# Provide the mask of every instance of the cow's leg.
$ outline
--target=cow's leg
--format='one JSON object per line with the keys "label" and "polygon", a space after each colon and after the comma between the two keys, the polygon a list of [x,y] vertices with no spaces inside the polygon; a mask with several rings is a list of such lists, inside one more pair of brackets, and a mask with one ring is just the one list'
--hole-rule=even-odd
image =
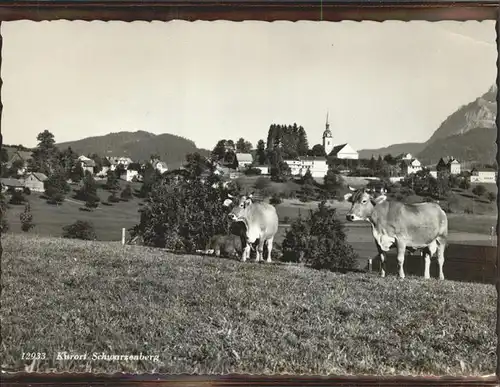
{"label": "cow's leg", "polygon": [[402,280],[403,279],[405,278],[404,269],[404,263],[405,257],[406,245],[405,243],[398,240],[397,243],[397,257],[399,269],[399,276]]}
{"label": "cow's leg", "polygon": [[256,262],[263,261],[263,250],[265,241],[263,238],[259,238],[256,253],[256,258],[255,260]]}
{"label": "cow's leg", "polygon": [[271,254],[273,242],[273,237],[272,237],[267,240],[267,258],[266,260],[269,264],[272,260],[271,259]]}
{"label": "cow's leg", "polygon": [[377,246],[378,253],[380,260],[380,275],[381,277],[385,277],[385,255],[384,253],[378,244],[377,242],[376,244],[376,248]]}
{"label": "cow's leg", "polygon": [[241,261],[244,262],[246,261],[250,254],[250,244],[248,243],[246,243],[243,249],[242,253],[242,257]]}
{"label": "cow's leg", "polygon": [[437,245],[436,241],[432,241],[423,251],[425,264],[424,273],[424,278],[429,280],[430,276],[430,265],[432,256],[434,255],[437,249]]}
{"label": "cow's leg", "polygon": [[446,240],[443,238],[438,238],[437,255],[438,264],[439,270],[439,278],[440,280],[444,280],[444,275],[443,271],[444,259],[445,261],[444,253],[446,246]]}

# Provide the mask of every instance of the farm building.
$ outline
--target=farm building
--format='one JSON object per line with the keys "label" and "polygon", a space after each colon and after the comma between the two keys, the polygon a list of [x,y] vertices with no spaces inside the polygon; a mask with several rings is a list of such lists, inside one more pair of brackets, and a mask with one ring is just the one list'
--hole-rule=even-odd
{"label": "farm building", "polygon": [[79,161],[84,172],[84,173],[88,171],[89,173],[93,174],[94,172],[94,167],[96,166],[95,161],[85,156],[82,155],[78,157],[78,161]]}
{"label": "farm building", "polygon": [[132,161],[129,157],[106,157],[106,158],[110,165],[110,168],[112,171],[115,170],[118,165],[121,164],[125,169],[128,168],[129,164],[133,163],[133,159]]}
{"label": "farm building", "polygon": [[6,192],[7,190],[12,189],[18,191],[22,191],[24,188],[24,184],[21,180],[10,178],[1,178],[0,181],[1,190],[2,192]]}
{"label": "farm building", "polygon": [[236,157],[238,165],[239,168],[242,169],[249,166],[253,163],[253,158],[251,154],[249,153],[236,153]]}
{"label": "farm building", "polygon": [[162,174],[167,171],[168,171],[168,167],[167,163],[159,160],[155,160],[152,162],[152,166]]}
{"label": "farm building", "polygon": [[120,177],[122,180],[129,181],[129,182],[133,180],[135,176],[136,177],[137,177],[139,173],[135,170],[127,169]]}
{"label": "farm building", "polygon": [[312,177],[324,177],[328,170],[328,166],[325,157],[309,156],[304,156],[294,159],[290,159],[284,160],[291,169],[291,174],[295,176],[301,176],[305,175],[306,171],[310,170]]}
{"label": "farm building", "polygon": [[470,181],[472,183],[496,183],[497,173],[493,168],[473,168],[471,172]]}
{"label": "farm building", "polygon": [[401,170],[404,175],[409,175],[417,172],[421,170],[422,168],[420,161],[414,158],[412,159],[408,159],[406,158],[401,160]]}
{"label": "farm building", "polygon": [[451,174],[457,175],[461,173],[461,165],[459,161],[453,157],[445,157],[440,159],[436,166],[437,171],[446,171]]}
{"label": "farm building", "polygon": [[44,192],[44,182],[48,179],[46,175],[42,173],[33,172],[28,175],[25,179],[24,184],[25,187],[30,189],[30,191],[37,192]]}

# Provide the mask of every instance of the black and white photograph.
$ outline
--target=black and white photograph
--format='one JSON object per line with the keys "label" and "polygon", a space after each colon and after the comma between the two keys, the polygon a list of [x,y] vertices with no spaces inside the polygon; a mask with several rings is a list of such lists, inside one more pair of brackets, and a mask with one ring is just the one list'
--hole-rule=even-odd
{"label": "black and white photograph", "polygon": [[144,373],[208,375],[257,374],[261,375],[488,376],[495,374],[496,343],[497,175],[497,47],[494,21],[277,22],[183,21],[160,22],[44,21],[2,21],[1,214],[1,372],[35,372]]}

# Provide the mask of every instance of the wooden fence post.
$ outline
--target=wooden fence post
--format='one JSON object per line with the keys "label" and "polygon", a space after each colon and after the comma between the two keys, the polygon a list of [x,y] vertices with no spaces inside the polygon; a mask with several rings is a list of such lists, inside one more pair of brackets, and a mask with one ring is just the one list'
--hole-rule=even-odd
{"label": "wooden fence post", "polygon": [[122,229],[122,240],[121,238],[122,245],[125,245],[125,230],[127,229],[123,228]]}

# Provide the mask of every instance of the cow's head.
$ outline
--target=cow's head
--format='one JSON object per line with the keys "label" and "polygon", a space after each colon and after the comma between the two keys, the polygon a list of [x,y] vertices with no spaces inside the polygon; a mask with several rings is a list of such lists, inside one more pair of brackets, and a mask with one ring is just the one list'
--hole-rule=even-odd
{"label": "cow's head", "polygon": [[224,201],[223,205],[227,207],[232,207],[232,208],[228,215],[229,219],[236,220],[240,218],[244,215],[245,211],[253,202],[252,197],[253,199],[253,192],[247,196],[246,195],[239,198],[239,199],[229,194],[228,193],[228,198]]}
{"label": "cow's head", "polygon": [[371,215],[375,206],[380,203],[381,203],[387,199],[386,194],[385,196],[386,191],[383,187],[378,191],[371,189],[362,189],[356,190],[350,186],[349,189],[353,192],[347,193],[343,198],[353,204],[352,205],[345,218],[349,221],[354,221],[367,220]]}

